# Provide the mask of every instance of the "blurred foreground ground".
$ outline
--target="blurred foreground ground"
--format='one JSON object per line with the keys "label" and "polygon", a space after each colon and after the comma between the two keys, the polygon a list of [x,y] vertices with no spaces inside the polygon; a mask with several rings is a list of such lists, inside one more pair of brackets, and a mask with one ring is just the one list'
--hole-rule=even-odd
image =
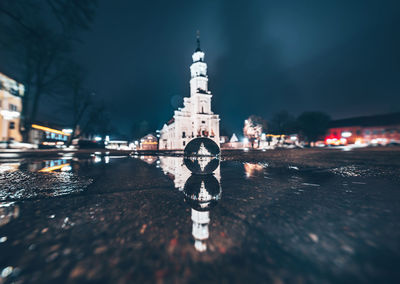
{"label": "blurred foreground ground", "polygon": [[72,153],[43,152],[39,154],[25,153],[0,153],[0,283],[16,282],[21,283],[92,282],[130,283],[135,282],[180,283],[218,282],[331,283],[394,283],[399,281],[400,247],[400,148],[365,148],[349,151],[334,149],[300,149],[259,152],[223,152],[221,165],[216,174],[221,190],[219,201],[209,211],[208,238],[204,240],[207,249],[199,251],[194,247],[193,225],[193,205],[185,197],[185,189],[178,187],[186,183],[189,177],[180,157],[132,156],[114,152],[109,153],[84,151]]}

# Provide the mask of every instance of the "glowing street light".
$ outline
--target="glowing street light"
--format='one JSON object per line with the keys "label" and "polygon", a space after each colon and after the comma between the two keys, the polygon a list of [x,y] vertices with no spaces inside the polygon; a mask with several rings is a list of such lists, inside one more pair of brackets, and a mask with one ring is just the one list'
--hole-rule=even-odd
{"label": "glowing street light", "polygon": [[345,138],[347,138],[353,135],[352,134],[350,131],[345,131],[341,133],[341,136]]}

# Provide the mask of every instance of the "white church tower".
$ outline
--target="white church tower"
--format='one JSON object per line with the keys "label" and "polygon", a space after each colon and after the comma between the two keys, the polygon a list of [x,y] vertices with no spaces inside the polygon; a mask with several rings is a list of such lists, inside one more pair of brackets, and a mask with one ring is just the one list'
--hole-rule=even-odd
{"label": "white church tower", "polygon": [[190,68],[191,75],[190,84],[190,97],[184,97],[183,107],[175,111],[172,119],[166,124],[163,127],[160,134],[159,149],[170,149],[179,150],[184,149],[188,142],[193,139],[199,137],[207,137],[213,140],[219,145],[219,115],[212,113],[211,104],[212,95],[208,88],[207,65],[204,60],[205,53],[201,50],[199,36],[197,36],[197,47],[192,56],[193,62]]}

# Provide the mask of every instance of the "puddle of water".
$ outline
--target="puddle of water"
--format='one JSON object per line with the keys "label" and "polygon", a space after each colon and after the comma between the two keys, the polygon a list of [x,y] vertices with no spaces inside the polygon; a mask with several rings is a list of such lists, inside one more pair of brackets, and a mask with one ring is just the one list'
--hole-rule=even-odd
{"label": "puddle of water", "polygon": [[[209,176],[192,174],[182,157],[154,156],[114,156],[94,153],[86,157],[65,155],[52,159],[17,159],[0,165],[0,240],[0,271],[4,271],[4,279],[11,278],[16,268],[22,282],[39,277],[50,282],[59,279],[100,281],[109,277],[113,280],[147,274],[154,275],[165,269],[174,280],[180,279],[174,271],[183,267],[197,277],[204,271],[214,280],[232,279],[228,271],[239,271],[245,267],[247,272],[238,275],[237,280],[277,279],[293,282],[299,280],[323,282],[341,279],[345,275],[360,281],[366,276],[358,271],[367,264],[375,269],[371,275],[386,275],[385,260],[380,255],[362,261],[354,256],[361,253],[372,254],[378,246],[391,252],[390,259],[400,259],[396,240],[399,236],[396,186],[362,173],[353,167],[336,167],[327,171],[304,169],[289,165],[277,168],[264,163],[221,162]],[[208,167],[205,160],[193,165],[198,170],[203,171]],[[36,261],[43,261],[41,271],[30,269]],[[187,275],[184,282],[195,279]],[[385,192],[374,190],[385,187]]]}
{"label": "puddle of water", "polygon": [[76,157],[72,154],[68,153],[55,158],[37,159],[17,159],[10,162],[0,163],[0,201],[6,201],[21,200],[53,197],[62,196],[84,192],[89,185],[93,182],[93,179],[85,175],[84,170],[98,164],[109,164],[111,160],[128,157],[124,156],[111,156],[100,153],[94,153],[87,157]]}

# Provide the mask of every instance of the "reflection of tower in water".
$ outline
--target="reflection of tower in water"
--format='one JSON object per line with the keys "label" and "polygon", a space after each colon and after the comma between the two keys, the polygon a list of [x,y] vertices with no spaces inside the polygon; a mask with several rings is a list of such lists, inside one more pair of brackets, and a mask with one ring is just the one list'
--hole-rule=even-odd
{"label": "reflection of tower in water", "polygon": [[[210,210],[217,202],[221,198],[220,175],[220,169],[219,164],[213,174],[199,175],[192,174],[190,170],[186,167],[182,157],[160,157],[160,166],[166,175],[173,179],[175,187],[182,191],[185,197],[185,200],[191,208],[192,231],[192,235],[194,239],[194,246],[197,251],[202,252],[206,251],[207,247],[206,241],[208,240],[209,236]],[[209,162],[212,160],[199,157],[200,168],[204,170],[208,165],[202,165],[204,160]]]}
{"label": "reflection of tower in water", "polygon": [[[169,176],[174,182],[174,186],[179,190],[183,190],[186,181],[188,180],[192,173],[185,165],[183,157],[163,156],[159,157],[160,162],[160,166],[163,171],[165,175]],[[211,161],[210,157],[200,157],[197,159],[200,169],[204,170]],[[213,173],[217,180],[220,181],[220,168],[219,165]]]}
{"label": "reflection of tower in water", "polygon": [[190,170],[186,167],[184,166],[182,157],[162,156],[159,157],[160,161],[160,166],[164,173],[166,175],[171,178],[174,182],[174,186],[181,191],[183,190],[185,183],[190,176],[191,174]]}
{"label": "reflection of tower in water", "polygon": [[174,180],[175,187],[182,191],[185,197],[185,202],[187,202],[191,208],[192,231],[192,235],[194,239],[194,246],[197,251],[204,252],[207,248],[207,241],[209,237],[210,210],[217,202],[221,198],[220,173],[219,158],[220,150],[217,144],[209,138],[197,138],[190,141],[185,148],[184,153],[184,158],[180,157],[160,157],[160,165],[166,175]]}
{"label": "reflection of tower in water", "polygon": [[207,246],[205,241],[209,238],[209,231],[208,226],[210,222],[209,211],[198,211],[192,208],[191,211],[191,219],[193,223],[192,228],[192,234],[195,240],[194,246],[196,250],[201,252],[206,250]]}
{"label": "reflection of tower in water", "polygon": [[193,175],[186,181],[183,192],[185,196],[185,200],[191,207],[191,219],[193,223],[192,228],[192,234],[195,241],[195,248],[199,251],[205,251],[207,247],[206,241],[209,237],[210,209],[216,205],[222,194],[219,181],[213,174],[201,175]]}

